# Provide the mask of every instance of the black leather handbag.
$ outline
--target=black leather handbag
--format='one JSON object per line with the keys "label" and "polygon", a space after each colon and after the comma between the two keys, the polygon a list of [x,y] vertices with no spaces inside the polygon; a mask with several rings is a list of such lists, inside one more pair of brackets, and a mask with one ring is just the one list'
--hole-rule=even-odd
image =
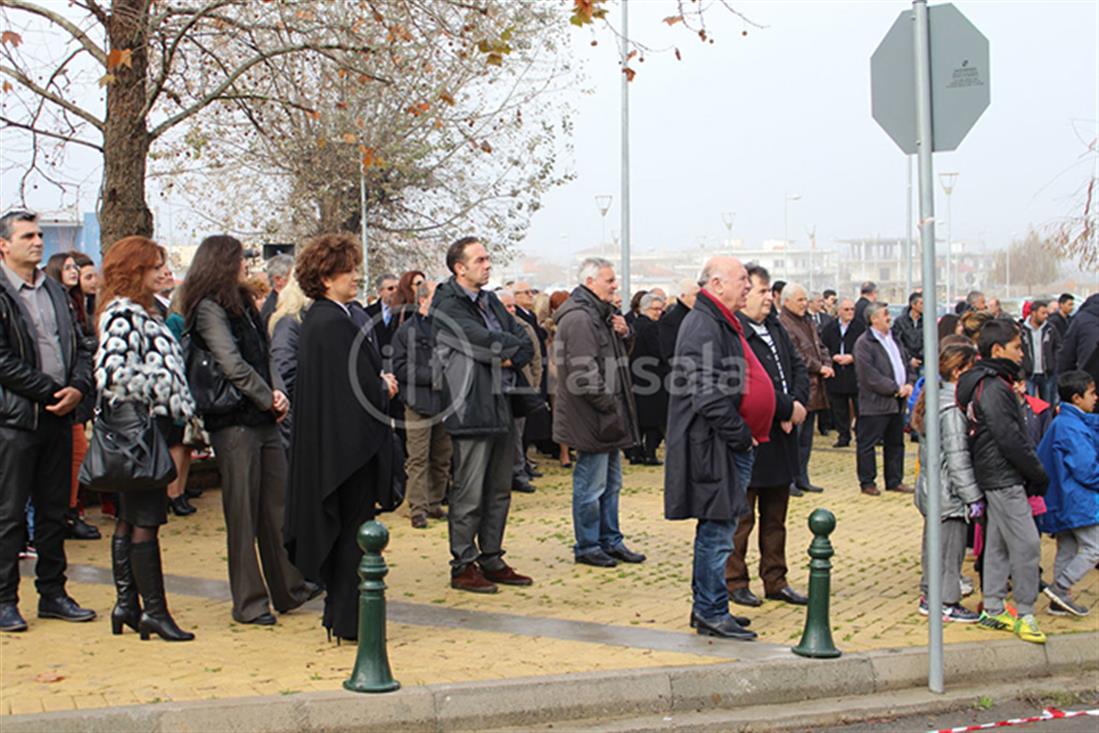
{"label": "black leather handbag", "polygon": [[183,336],[181,345],[185,358],[188,384],[196,406],[196,411],[200,416],[228,414],[237,410],[245,403],[241,393],[227,378],[209,350],[188,330]]}
{"label": "black leather handbag", "polygon": [[114,405],[102,404],[97,406],[92,438],[78,474],[78,481],[92,490],[110,492],[145,491],[164,488],[178,476],[166,442],[146,406],[133,402],[122,402]]}

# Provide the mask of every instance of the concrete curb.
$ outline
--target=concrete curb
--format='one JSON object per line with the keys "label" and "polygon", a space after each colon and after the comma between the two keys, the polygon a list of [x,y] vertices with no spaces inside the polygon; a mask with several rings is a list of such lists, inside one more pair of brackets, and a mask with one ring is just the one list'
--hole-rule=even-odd
{"label": "concrete curb", "polygon": [[[343,691],[132,706],[0,718],[4,733],[122,733],[216,731],[282,733],[363,733],[477,730],[575,720],[692,712],[870,694],[925,686],[928,656],[925,649],[909,648],[852,654],[833,660],[812,660],[793,657],[764,662],[737,662],[684,667],[631,670],[414,687],[383,695],[362,695]],[[1099,633],[1091,632],[1053,637],[1043,646],[1012,640],[948,645],[945,654],[947,685],[1063,675],[1099,669]]]}

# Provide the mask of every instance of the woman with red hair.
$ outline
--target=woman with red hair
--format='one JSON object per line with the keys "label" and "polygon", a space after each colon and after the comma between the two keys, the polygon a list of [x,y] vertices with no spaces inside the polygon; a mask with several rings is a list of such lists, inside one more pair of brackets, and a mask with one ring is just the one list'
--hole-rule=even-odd
{"label": "woman with red hair", "polygon": [[[158,316],[154,298],[165,259],[165,250],[148,238],[133,236],[117,241],[104,257],[98,319],[99,345],[95,359],[94,375],[101,403],[114,410],[128,409],[153,415],[162,434],[172,431],[175,421],[189,419],[194,413],[194,404],[184,372],[182,355],[176,340]],[[112,633],[121,635],[123,624],[132,627],[146,641],[153,633],[168,641],[190,641],[195,635],[180,629],[169,613],[166,601],[158,536],[158,527],[166,522],[166,496],[163,487],[155,490],[119,492],[117,517],[111,552],[117,600],[111,614]]]}

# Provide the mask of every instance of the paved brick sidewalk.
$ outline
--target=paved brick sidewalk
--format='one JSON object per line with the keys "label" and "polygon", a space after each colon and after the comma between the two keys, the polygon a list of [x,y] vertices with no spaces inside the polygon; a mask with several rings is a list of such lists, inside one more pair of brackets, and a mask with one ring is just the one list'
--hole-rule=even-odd
{"label": "paved brick sidewalk", "polygon": [[[406,685],[670,665],[705,664],[766,653],[797,641],[804,621],[804,610],[769,601],[750,614],[762,644],[707,643],[691,635],[685,623],[689,612],[692,523],[663,521],[660,468],[627,468],[621,509],[623,530],[631,547],[649,554],[647,564],[604,570],[575,565],[571,558],[571,478],[546,458],[537,494],[515,495],[507,540],[508,562],[537,580],[531,589],[502,588],[496,596],[474,596],[449,589],[445,521],[416,532],[400,515],[382,518],[393,532],[389,550],[390,656],[395,676]],[[33,618],[35,596],[32,580],[23,579],[21,606],[32,627],[26,634],[0,636],[0,715],[161,701],[292,693],[337,688],[354,661],[354,647],[327,644],[316,611],[304,609],[281,618],[277,627],[257,628],[232,623],[225,597],[225,546],[218,491],[197,499],[198,515],[170,521],[162,536],[166,573],[183,577],[169,599],[178,621],[199,635],[191,644],[141,643],[134,633],[112,638],[105,618],[83,627]],[[808,514],[820,505],[836,513],[832,614],[835,642],[845,652],[926,644],[926,621],[916,613],[921,522],[909,496],[863,497],[857,493],[853,451],[817,448],[811,475],[827,492],[791,500],[788,545],[791,584],[804,591],[807,577]],[[75,579],[69,584],[73,595],[105,616],[112,602],[107,541],[67,543]],[[1099,618],[1051,618],[1039,600],[1040,620],[1049,634],[1099,630]],[[1006,637],[970,626],[947,625],[947,643]],[[1099,602],[1099,573],[1090,573],[1079,590],[1080,601],[1090,606]],[[1052,565],[1052,540],[1042,540],[1047,579]],[[93,511],[91,518],[109,535],[109,524]]]}

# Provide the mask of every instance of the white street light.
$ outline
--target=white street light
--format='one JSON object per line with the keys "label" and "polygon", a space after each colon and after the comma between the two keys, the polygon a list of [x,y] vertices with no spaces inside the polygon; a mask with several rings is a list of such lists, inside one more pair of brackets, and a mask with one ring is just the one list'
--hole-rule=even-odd
{"label": "white street light", "polygon": [[947,220],[945,283],[946,281],[946,301],[949,309],[953,307],[952,288],[953,283],[952,264],[952,239],[951,235],[952,223],[951,195],[955,187],[959,172],[941,172],[939,176],[941,185],[947,197]]}
{"label": "white street light", "polygon": [[788,247],[790,243],[789,238],[789,217],[788,215],[790,202],[800,200],[801,196],[800,194],[786,194],[784,201],[784,244]]}
{"label": "white street light", "polygon": [[600,244],[600,253],[605,255],[606,232],[605,228],[606,218],[614,198],[608,194],[595,195],[595,201],[601,215],[602,225],[602,230]]}
{"label": "white street light", "polygon": [[727,231],[727,246],[731,249],[732,242],[731,235],[732,228],[735,221],[736,216],[735,212],[725,211],[727,212],[722,212],[721,217],[724,225]]}

